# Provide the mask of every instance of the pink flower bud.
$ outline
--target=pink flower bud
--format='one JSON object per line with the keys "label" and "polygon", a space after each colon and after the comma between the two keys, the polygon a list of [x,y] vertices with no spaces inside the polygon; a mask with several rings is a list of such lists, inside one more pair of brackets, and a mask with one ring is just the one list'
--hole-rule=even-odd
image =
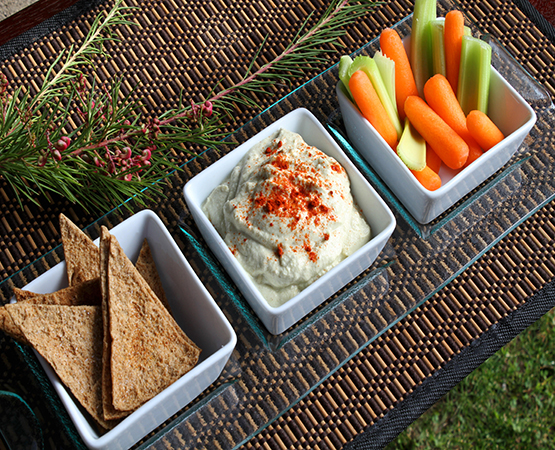
{"label": "pink flower bud", "polygon": [[212,115],[213,111],[213,106],[212,102],[208,101],[207,101],[203,104],[202,109],[203,113],[205,117],[209,117]]}
{"label": "pink flower bud", "polygon": [[146,148],[148,149],[144,149],[142,153],[142,161],[148,161],[151,157],[151,153],[150,149]]}
{"label": "pink flower bud", "polygon": [[62,157],[62,156],[59,150],[54,150],[52,153],[53,156],[56,161],[61,161]]}
{"label": "pink flower bud", "polygon": [[71,142],[71,139],[67,136],[62,136],[56,143],[54,147],[58,150],[62,151],[66,150],[69,146]]}
{"label": "pink flower bud", "polygon": [[123,156],[123,158],[128,159],[130,159],[132,155],[132,152],[130,147],[125,147],[124,146],[123,151],[127,153]]}
{"label": "pink flower bud", "polygon": [[128,175],[127,173],[124,177],[125,181],[131,181],[133,176],[130,172]]}
{"label": "pink flower bud", "polygon": [[47,162],[47,158],[46,155],[40,155],[38,159],[38,165],[39,167],[43,167],[46,163]]}

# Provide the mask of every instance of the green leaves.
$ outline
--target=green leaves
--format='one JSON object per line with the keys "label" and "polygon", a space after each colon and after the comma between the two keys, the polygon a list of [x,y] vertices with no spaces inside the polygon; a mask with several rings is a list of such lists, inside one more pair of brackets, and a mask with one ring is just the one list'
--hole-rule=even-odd
{"label": "green leaves", "polygon": [[[203,104],[184,103],[154,119],[142,118],[140,103],[135,102],[130,94],[121,100],[121,81],[115,79],[111,85],[97,85],[94,79],[88,80],[83,75],[98,57],[106,57],[105,44],[118,38],[114,30],[116,26],[136,26],[130,19],[133,8],[124,6],[118,0],[111,10],[95,19],[80,48],[71,47],[61,52],[48,70],[40,90],[32,97],[19,88],[10,95],[0,93],[0,174],[12,187],[21,205],[24,198],[39,205],[42,196],[59,195],[89,211],[104,213],[133,197],[141,203],[164,195],[164,182],[180,165],[172,159],[176,151],[190,152],[191,146],[208,147],[220,145],[227,134],[221,129],[225,117],[233,119],[239,108],[260,109],[255,97],[270,94],[275,83],[289,83],[315,65],[327,62],[326,53],[332,52],[337,39],[343,32],[341,28],[357,20],[368,12],[375,3],[364,0],[352,6],[348,0],[333,0],[315,26],[306,30],[307,19],[292,42],[269,63],[257,66],[262,45],[240,82],[226,89],[218,82],[207,95],[208,101]],[[71,140],[69,147],[56,145],[61,138]]]}

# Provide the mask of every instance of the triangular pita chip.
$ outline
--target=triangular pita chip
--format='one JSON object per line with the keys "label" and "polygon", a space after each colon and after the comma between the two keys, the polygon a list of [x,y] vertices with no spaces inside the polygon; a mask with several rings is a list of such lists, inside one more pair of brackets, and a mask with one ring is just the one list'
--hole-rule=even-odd
{"label": "triangular pita chip", "polygon": [[[57,305],[101,305],[100,278],[96,278],[91,280],[47,294],[41,294],[17,288],[14,288],[14,296],[18,302],[26,302],[30,304]],[[0,329],[17,341],[24,344],[29,345],[29,343],[13,321],[11,317],[4,307],[0,307]]]}
{"label": "triangular pita chip", "polygon": [[111,368],[110,364],[111,358],[111,338],[109,328],[108,293],[108,262],[110,242],[110,234],[107,228],[103,226],[101,227],[100,248],[100,274],[102,297],[103,336],[103,352],[102,359],[103,363],[102,374],[102,402],[104,418],[110,420],[122,418],[130,414],[130,411],[119,411],[114,408],[112,400],[112,389]]}
{"label": "triangular pita chip", "polygon": [[102,318],[100,306],[35,305],[24,302],[6,305],[8,312],[25,337],[45,360],[50,364],[61,380],[69,389],[79,402],[102,427],[108,429],[115,424],[107,422],[103,419],[101,398],[102,344]]}
{"label": "triangular pita chip", "polygon": [[158,298],[171,314],[171,310],[157,269],[147,239],[145,238],[135,265],[138,271],[149,285],[152,289]]}
{"label": "triangular pita chip", "polygon": [[113,405],[116,409],[126,411],[134,410],[153,397],[194,367],[198,360],[200,349],[190,341],[125,254],[114,236],[110,236],[108,267],[108,287],[109,323],[111,339],[111,369]]}
{"label": "triangular pita chip", "polygon": [[11,337],[18,342],[24,344],[28,345],[29,344],[27,340],[19,328],[13,320],[4,305],[0,309],[0,329],[6,334]]}
{"label": "triangular pita chip", "polygon": [[55,305],[53,304],[64,305],[71,305],[75,306],[82,305],[96,305],[100,306],[101,302],[100,276],[89,280],[64,288],[53,293],[45,294],[40,294],[25,290],[14,288],[14,294],[17,301],[26,301],[34,304]]}
{"label": "triangular pita chip", "polygon": [[89,237],[70,220],[61,213],[59,217],[62,240],[67,270],[68,282],[70,286],[95,278],[99,276],[99,252],[98,248]]}

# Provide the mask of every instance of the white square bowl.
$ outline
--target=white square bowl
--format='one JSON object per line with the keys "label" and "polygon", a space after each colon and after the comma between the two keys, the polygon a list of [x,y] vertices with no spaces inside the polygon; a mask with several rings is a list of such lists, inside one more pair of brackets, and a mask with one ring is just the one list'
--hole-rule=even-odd
{"label": "white square bowl", "polygon": [[[237,339],[234,330],[192,268],[158,216],[150,210],[142,210],[109,230],[117,239],[126,254],[133,262],[137,259],[143,240],[147,239],[175,320],[186,333],[202,350],[198,363],[194,368],[104,434],[100,435],[90,423],[87,415],[61,382],[49,364],[37,354],[43,367],[66,409],[84,443],[91,449],[101,450],[127,449],[192,401],[219,376],[234,349]],[[65,261],[60,263],[25,286],[25,290],[41,293],[54,292],[67,286],[66,266]]]}
{"label": "white square bowl", "polygon": [[533,110],[513,87],[492,67],[491,74],[488,115],[504,134],[505,139],[462,170],[454,171],[442,164],[439,174],[443,185],[435,191],[428,191],[419,183],[411,172],[346,95],[341,80],[335,87],[349,141],[367,161],[416,220],[423,224],[429,223],[449,208],[506,164],[515,153],[535,123],[536,115]]}
{"label": "white square bowl", "polygon": [[[289,113],[266,128],[191,179],[184,187],[184,196],[191,213],[207,244],[222,264],[270,333],[278,335],[294,324],[370,266],[376,259],[394,230],[396,223],[393,214],[377,193],[355,167],[318,120],[307,109],[301,108]],[[202,205],[211,192],[229,176],[232,170],[255,144],[279,130],[281,128],[300,134],[308,144],[316,147],[339,162],[346,170],[350,178],[352,194],[372,230],[372,239],[357,251],[329,271],[297,295],[279,307],[271,307],[253,283],[250,277],[233,255],[222,238],[202,210]]]}

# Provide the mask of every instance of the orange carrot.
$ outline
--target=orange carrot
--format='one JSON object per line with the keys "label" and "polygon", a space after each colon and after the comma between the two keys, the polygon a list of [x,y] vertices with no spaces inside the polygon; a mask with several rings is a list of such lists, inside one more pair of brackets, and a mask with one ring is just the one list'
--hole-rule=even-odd
{"label": "orange carrot", "polygon": [[450,84],[446,78],[441,74],[437,74],[430,78],[426,83],[424,87],[424,93],[426,102],[467,144],[474,159],[483,153],[479,145],[468,130],[466,117]]}
{"label": "orange carrot", "polygon": [[484,113],[477,110],[472,110],[467,117],[467,126],[469,131],[476,141],[480,144],[484,151],[488,150],[504,139],[504,135],[488,116]]}
{"label": "orange carrot", "polygon": [[431,191],[436,190],[441,187],[441,179],[437,173],[428,166],[427,166],[421,171],[417,171],[411,170],[411,171],[419,182],[423,185],[422,186]]}
{"label": "orange carrot", "polygon": [[453,10],[446,14],[444,24],[444,43],[446,66],[446,74],[454,92],[457,92],[460,66],[462,40],[464,32],[464,18],[461,11]]}
{"label": "orange carrot", "polygon": [[436,113],[419,97],[413,96],[409,96],[405,103],[405,111],[408,118],[414,127],[429,144],[447,166],[455,170],[461,168],[465,163],[468,157],[469,152],[469,148],[465,141]]}
{"label": "orange carrot", "polygon": [[368,76],[363,71],[359,70],[352,74],[349,81],[349,88],[356,104],[365,118],[373,125],[376,130],[393,149],[397,144],[397,132],[385,110]]}
{"label": "orange carrot", "polygon": [[465,168],[481,156],[483,155],[483,153],[482,149],[478,146],[474,147],[469,147],[469,155],[467,161],[464,166]]}
{"label": "orange carrot", "polygon": [[401,122],[403,122],[405,117],[404,108],[404,102],[409,95],[418,95],[418,92],[413,74],[407,54],[400,37],[396,31],[387,27],[380,33],[380,47],[383,54],[395,62],[395,83],[396,99],[398,111]]}
{"label": "orange carrot", "polygon": [[427,142],[426,145],[426,163],[434,172],[439,173],[441,166],[442,161],[441,160],[437,154]]}

